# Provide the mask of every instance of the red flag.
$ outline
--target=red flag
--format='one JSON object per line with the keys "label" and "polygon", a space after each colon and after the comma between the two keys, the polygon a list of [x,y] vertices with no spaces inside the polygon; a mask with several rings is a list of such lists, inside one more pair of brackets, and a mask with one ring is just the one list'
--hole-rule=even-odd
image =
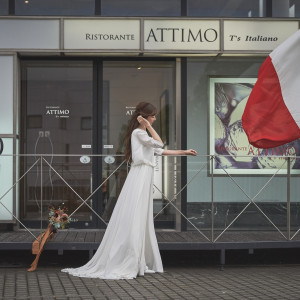
{"label": "red flag", "polygon": [[273,51],[269,55],[260,68],[257,81],[250,95],[242,117],[242,122],[244,130],[248,137],[250,144],[258,148],[270,148],[285,144],[296,139],[300,138],[300,41],[300,30],[299,30]]}

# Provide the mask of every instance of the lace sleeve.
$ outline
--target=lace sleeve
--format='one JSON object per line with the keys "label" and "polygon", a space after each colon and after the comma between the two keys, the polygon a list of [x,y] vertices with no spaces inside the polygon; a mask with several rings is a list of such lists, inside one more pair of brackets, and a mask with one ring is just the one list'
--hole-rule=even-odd
{"label": "lace sleeve", "polygon": [[[151,137],[149,137],[146,131],[142,130],[136,130],[136,135],[138,139],[143,145],[154,148],[161,148],[163,147],[163,144],[156,140]],[[163,149],[159,149],[161,150]]]}

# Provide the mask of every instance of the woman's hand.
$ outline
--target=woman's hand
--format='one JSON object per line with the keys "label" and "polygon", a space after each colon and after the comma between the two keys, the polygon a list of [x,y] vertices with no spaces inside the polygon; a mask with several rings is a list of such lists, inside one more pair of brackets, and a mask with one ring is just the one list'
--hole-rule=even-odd
{"label": "woman's hand", "polygon": [[184,154],[186,155],[190,155],[195,156],[197,155],[197,152],[196,151],[192,149],[187,149],[189,150],[184,150]]}
{"label": "woman's hand", "polygon": [[150,125],[151,127],[151,125],[148,120],[142,117],[143,116],[138,116],[137,119],[139,123],[143,126],[148,128]]}

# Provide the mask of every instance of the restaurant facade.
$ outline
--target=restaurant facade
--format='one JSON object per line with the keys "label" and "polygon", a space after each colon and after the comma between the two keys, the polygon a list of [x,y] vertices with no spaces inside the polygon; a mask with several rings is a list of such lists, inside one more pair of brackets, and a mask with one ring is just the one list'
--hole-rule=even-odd
{"label": "restaurant facade", "polygon": [[236,1],[224,1],[227,5],[214,1],[169,1],[149,1],[78,1],[72,7],[63,1],[44,1],[47,5],[30,1],[9,1],[0,8],[0,134],[1,142],[0,168],[1,226],[13,226],[16,230],[24,225],[31,228],[46,227],[49,205],[65,205],[74,219],[69,227],[81,229],[105,228],[130,167],[123,159],[124,137],[129,119],[137,103],[141,101],[152,102],[158,110],[155,128],[160,133],[166,149],[196,149],[198,157],[156,156],[154,200],[155,228],[178,231],[199,230],[213,240],[214,232],[230,229],[250,231],[261,229],[289,231],[289,237],[300,228],[299,185],[300,145],[298,141],[272,149],[257,149],[250,145],[241,125],[241,117],[261,65],[269,53],[299,29],[300,1],[287,1],[285,6],[277,1]]}

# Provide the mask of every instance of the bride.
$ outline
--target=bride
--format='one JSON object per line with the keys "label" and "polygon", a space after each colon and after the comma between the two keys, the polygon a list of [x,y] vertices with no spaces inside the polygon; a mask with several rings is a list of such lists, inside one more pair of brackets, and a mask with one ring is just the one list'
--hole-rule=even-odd
{"label": "bride", "polygon": [[[90,261],[82,267],[61,270],[75,276],[108,279],[132,279],[139,275],[146,273],[163,272],[162,262],[154,229],[153,214],[153,182],[154,154],[159,155],[197,155],[196,150],[163,150],[163,143],[160,137],[153,128],[152,125],[156,118],[157,109],[151,104],[146,102],[141,102],[136,107],[136,109],[132,116],[125,139],[125,157],[127,161],[131,162],[131,168],[124,184],[104,235],[103,239],[98,249]],[[150,134],[152,137],[147,134],[147,129]]]}

